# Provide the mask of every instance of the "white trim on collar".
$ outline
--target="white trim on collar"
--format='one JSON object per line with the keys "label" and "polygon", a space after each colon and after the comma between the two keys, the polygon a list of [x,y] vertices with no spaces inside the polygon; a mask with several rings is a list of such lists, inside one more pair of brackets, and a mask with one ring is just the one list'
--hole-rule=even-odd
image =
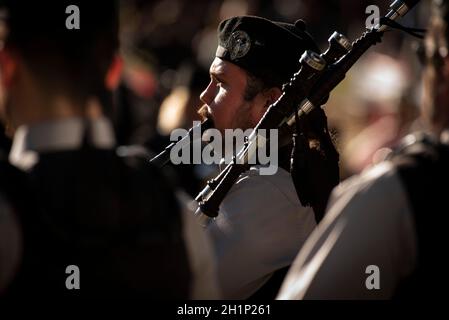
{"label": "white trim on collar", "polygon": [[14,136],[13,143],[9,157],[10,163],[20,169],[26,171],[32,168],[38,160],[38,154],[45,152],[74,150],[80,148],[82,144],[87,124],[89,127],[89,138],[93,146],[100,149],[112,149],[115,145],[115,141],[113,129],[109,120],[103,117],[93,120],[78,118],[71,118],[48,122],[41,123],[29,126],[22,126],[18,128]]}

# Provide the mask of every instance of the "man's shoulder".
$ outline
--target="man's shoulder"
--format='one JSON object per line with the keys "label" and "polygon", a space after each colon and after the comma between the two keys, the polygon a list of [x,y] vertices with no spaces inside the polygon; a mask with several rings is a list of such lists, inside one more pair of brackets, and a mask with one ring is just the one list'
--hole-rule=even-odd
{"label": "man's shoulder", "polygon": [[[39,160],[30,172],[32,178],[33,188],[37,187],[44,191],[53,190],[69,203],[77,201],[93,211],[97,205],[102,210],[106,207],[112,206],[117,214],[126,214],[125,211],[135,212],[135,216],[147,217],[153,219],[157,218],[161,221],[170,221],[179,217],[179,203],[176,199],[174,187],[162,170],[153,166],[149,161],[144,150],[129,147],[125,148],[109,149],[85,148],[67,151],[50,152],[45,154],[39,154]],[[112,203],[121,204],[114,207]],[[61,186],[58,190],[53,186]],[[45,193],[46,197],[51,196]]]}
{"label": "man's shoulder", "polygon": [[293,182],[290,175],[286,170],[279,168],[275,174],[269,175],[261,174],[261,166],[252,166],[249,170],[242,174],[239,178],[235,186],[231,191],[232,192],[238,191],[251,193],[262,200],[273,201],[273,197],[280,197],[287,201],[294,206],[301,206],[298,199]]}
{"label": "man's shoulder", "polygon": [[107,171],[113,175],[131,175],[145,180],[151,175],[153,179],[147,180],[153,184],[158,177],[162,179],[164,175],[164,171],[152,165],[149,160],[149,154],[144,147],[136,146],[121,146],[117,148],[103,149],[89,146],[71,150],[57,150],[38,154],[38,161],[31,171],[37,170],[46,171],[57,172],[59,168],[65,168],[69,166],[73,171],[82,171],[84,170],[91,171],[96,168],[104,170],[93,171],[99,175]]}
{"label": "man's shoulder", "polygon": [[387,159],[391,161],[398,167],[405,167],[416,166],[421,164],[426,165],[431,165],[439,161],[442,156],[447,155],[448,145],[440,142],[440,141],[436,136],[423,132],[415,132],[404,137]]}
{"label": "man's shoulder", "polygon": [[385,161],[374,166],[364,170],[363,172],[344,181],[333,190],[330,198],[327,212],[327,216],[342,215],[355,221],[359,219],[369,220],[368,217],[381,220],[383,216],[387,220],[395,219],[394,212],[398,214],[397,217],[402,216],[402,213],[409,210],[409,203],[407,194],[396,168],[394,164],[389,161]]}
{"label": "man's shoulder", "polygon": [[[165,172],[163,168],[159,168],[153,165],[149,160],[149,154],[145,148],[137,146],[131,147],[124,147],[118,148],[116,152],[117,158],[120,163],[122,179],[127,188],[133,193],[142,197],[142,201],[148,201],[150,198],[153,206],[166,209],[171,208],[171,211],[179,212],[179,203],[175,195],[176,190],[169,174]],[[165,214],[163,209],[161,213]]]}
{"label": "man's shoulder", "polygon": [[[231,221],[238,221],[239,225],[245,225],[247,221],[249,225],[265,225],[268,221],[272,221],[274,226],[284,225],[284,227],[295,228],[300,224],[309,226],[314,224],[313,212],[312,208],[302,206],[298,198],[292,181],[288,172],[280,168],[274,176],[267,176],[259,175],[258,167],[254,167],[240,176],[239,180],[233,186],[221,205],[220,210],[221,215],[217,221],[227,224]],[[260,231],[265,230],[259,227]]]}
{"label": "man's shoulder", "polygon": [[383,184],[397,177],[396,167],[389,161],[385,161],[375,165],[367,168],[360,173],[356,175],[350,177],[345,180],[335,187],[334,191],[341,192],[345,192],[356,189],[365,190],[379,184]]}
{"label": "man's shoulder", "polygon": [[[417,132],[406,136],[388,156],[385,161],[366,169],[359,174],[347,179],[334,189],[334,193],[340,194],[346,192],[368,192],[379,191],[388,198],[388,192],[392,189],[404,189],[404,173],[417,172],[419,168],[431,168],[435,166],[447,152],[448,148],[440,143],[432,136],[422,132]],[[445,150],[443,155],[442,147]]]}

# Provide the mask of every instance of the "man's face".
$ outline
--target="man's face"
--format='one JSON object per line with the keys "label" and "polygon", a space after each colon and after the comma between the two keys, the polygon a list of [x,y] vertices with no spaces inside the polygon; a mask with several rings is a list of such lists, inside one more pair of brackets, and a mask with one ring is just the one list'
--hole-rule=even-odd
{"label": "man's face", "polygon": [[263,97],[260,94],[250,101],[244,101],[244,94],[247,83],[247,73],[235,64],[225,61],[219,58],[215,58],[210,68],[210,74],[211,80],[208,86],[201,94],[200,99],[207,105],[208,111],[214,121],[215,127],[222,132],[226,129],[233,129],[240,128],[244,130],[255,127],[261,116],[260,112],[265,104]]}

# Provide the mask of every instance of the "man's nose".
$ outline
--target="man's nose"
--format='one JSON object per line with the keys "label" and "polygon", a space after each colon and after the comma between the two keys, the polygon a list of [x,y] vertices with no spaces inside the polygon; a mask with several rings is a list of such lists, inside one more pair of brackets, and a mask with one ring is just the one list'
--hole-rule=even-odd
{"label": "man's nose", "polygon": [[200,94],[200,100],[204,103],[208,105],[209,105],[212,100],[211,98],[212,96],[212,91],[211,89],[212,85],[212,81],[211,81],[204,91]]}

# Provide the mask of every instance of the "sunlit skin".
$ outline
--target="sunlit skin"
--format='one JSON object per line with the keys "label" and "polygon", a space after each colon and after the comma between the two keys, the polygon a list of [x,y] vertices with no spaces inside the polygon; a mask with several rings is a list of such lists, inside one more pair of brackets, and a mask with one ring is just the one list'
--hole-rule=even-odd
{"label": "sunlit skin", "polygon": [[202,93],[200,98],[207,106],[208,112],[214,121],[215,127],[222,132],[226,129],[233,129],[240,128],[244,130],[255,127],[258,122],[265,112],[268,106],[275,101],[281,94],[280,88],[272,88],[259,93],[250,101],[244,100],[244,95],[247,83],[247,74],[245,70],[234,64],[216,57],[210,67],[210,74],[211,80],[208,86]]}

